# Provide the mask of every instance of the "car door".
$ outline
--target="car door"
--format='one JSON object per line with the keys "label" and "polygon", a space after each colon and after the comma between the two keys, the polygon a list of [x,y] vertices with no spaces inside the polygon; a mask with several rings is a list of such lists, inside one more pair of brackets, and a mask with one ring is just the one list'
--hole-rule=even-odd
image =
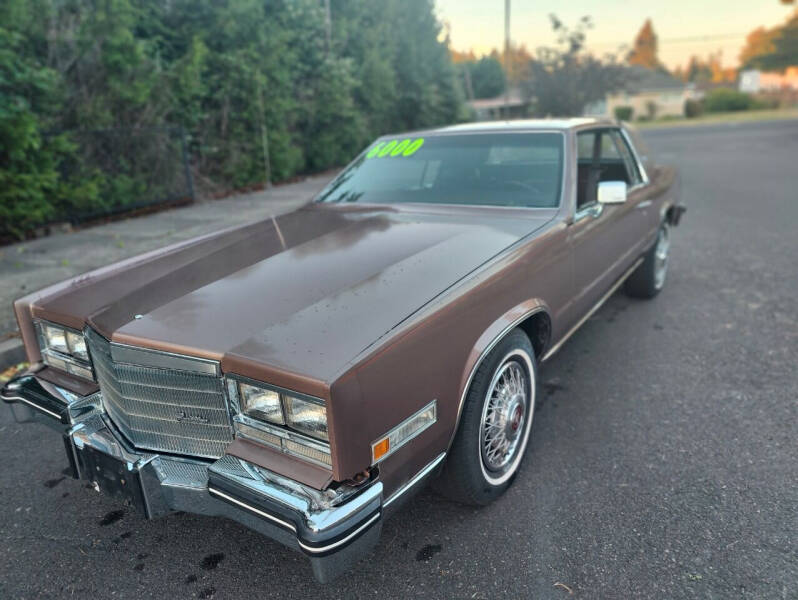
{"label": "car door", "polygon": [[[639,169],[628,159],[633,158],[618,128],[600,128],[577,132],[577,185],[574,216],[569,228],[569,241],[573,260],[574,302],[573,318],[577,320],[598,302],[639,256],[642,234],[646,227],[646,205],[638,206],[643,198],[637,191],[644,185]],[[624,181],[627,185],[627,201],[621,204],[599,204],[598,199],[598,184],[604,181]]]}

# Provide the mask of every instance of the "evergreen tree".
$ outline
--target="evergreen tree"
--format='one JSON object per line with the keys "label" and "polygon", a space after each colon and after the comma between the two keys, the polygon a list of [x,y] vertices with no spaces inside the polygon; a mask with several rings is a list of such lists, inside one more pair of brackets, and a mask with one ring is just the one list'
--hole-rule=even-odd
{"label": "evergreen tree", "polygon": [[[338,0],[332,4],[332,37],[328,48],[324,9],[318,0],[57,0],[4,0],[0,9],[0,237],[17,236],[46,220],[133,203],[161,193],[149,166],[169,150],[160,139],[146,140],[147,127],[181,126],[188,136],[192,170],[201,192],[214,194],[344,164],[378,134],[450,123],[463,116],[463,93],[432,0]],[[112,154],[120,172],[109,172],[95,158]],[[74,133],[89,130],[114,130],[114,144],[107,143],[107,135]],[[178,145],[175,166],[162,165],[162,170],[182,171]]]}
{"label": "evergreen tree", "polygon": [[658,58],[658,39],[652,24],[651,19],[647,19],[635,38],[632,49],[627,57],[628,63],[651,69],[658,69],[662,66]]}

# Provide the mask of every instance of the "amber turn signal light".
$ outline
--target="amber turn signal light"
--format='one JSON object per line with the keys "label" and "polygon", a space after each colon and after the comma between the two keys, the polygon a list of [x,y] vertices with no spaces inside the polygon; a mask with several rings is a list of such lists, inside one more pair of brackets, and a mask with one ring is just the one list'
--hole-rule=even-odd
{"label": "amber turn signal light", "polygon": [[381,440],[377,442],[372,446],[373,456],[373,462],[375,462],[388,453],[390,446],[389,438],[386,437]]}

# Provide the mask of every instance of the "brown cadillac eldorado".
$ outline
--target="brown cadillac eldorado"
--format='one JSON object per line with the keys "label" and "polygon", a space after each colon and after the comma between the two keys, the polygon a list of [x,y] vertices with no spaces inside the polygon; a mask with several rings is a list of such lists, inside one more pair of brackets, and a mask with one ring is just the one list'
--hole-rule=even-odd
{"label": "brown cadillac eldorado", "polygon": [[176,510],[229,517],[308,555],[318,580],[329,581],[370,550],[379,540],[383,519],[429,479],[446,497],[481,506],[499,497],[513,481],[528,445],[537,395],[538,369],[621,284],[630,296],[653,298],[665,285],[671,229],[683,213],[675,170],[650,163],[625,127],[610,121],[575,119],[472,124],[379,138],[310,203],[292,213],[197,238],[93,271],[18,300],[14,308],[32,368],[2,388],[2,397],[20,421],[41,420],[61,432],[73,475],[155,517]]}

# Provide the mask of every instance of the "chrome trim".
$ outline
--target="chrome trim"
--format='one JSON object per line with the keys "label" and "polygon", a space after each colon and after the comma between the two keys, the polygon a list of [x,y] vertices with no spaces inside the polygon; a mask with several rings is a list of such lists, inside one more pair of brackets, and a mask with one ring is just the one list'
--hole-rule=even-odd
{"label": "chrome trim", "polygon": [[[327,403],[324,399],[235,374],[229,373],[224,377],[231,414],[234,424],[242,423],[251,427],[285,438],[290,435],[295,437],[307,445],[315,444],[321,446],[323,451],[329,452],[329,440],[315,438],[309,434],[296,430],[289,422],[286,416],[287,411],[285,398],[289,397],[325,408],[325,421],[327,417]],[[270,390],[278,393],[283,424],[278,424],[253,418],[242,410],[240,386],[241,383],[265,390]],[[304,441],[308,440],[310,444]]]}
{"label": "chrome trim", "polygon": [[575,213],[573,222],[575,223],[587,217],[597,218],[603,213],[604,205],[596,201],[588,206],[581,209]]}
{"label": "chrome trim", "polygon": [[637,164],[638,169],[643,181],[639,184],[632,186],[631,190],[648,185],[650,181],[648,175],[642,162],[639,154],[628,132],[623,126],[618,126],[622,136],[625,140]]}
{"label": "chrome trim", "polygon": [[623,204],[627,201],[628,195],[628,185],[625,181],[613,180],[607,180],[605,181],[599,181],[597,188],[597,200],[601,205]]}
{"label": "chrome trim", "polygon": [[447,452],[452,444],[458,429],[466,396],[476,371],[479,367],[484,359],[503,338],[508,333],[524,320],[539,312],[546,312],[545,308],[541,306],[537,306],[524,314],[502,330],[491,342],[480,355],[471,370],[460,398],[455,425],[449,442],[447,446]]}
{"label": "chrome trim", "polygon": [[229,481],[259,497],[291,510],[301,519],[300,527],[314,534],[323,534],[356,519],[357,515],[368,514],[379,507],[383,486],[381,482],[373,479],[359,486],[341,485],[335,489],[318,490],[233,456],[227,455],[210,466],[209,473],[220,480],[211,484],[218,488],[225,481]]}
{"label": "chrome trim", "polygon": [[443,452],[423,468],[414,476],[397,490],[383,502],[383,507],[386,508],[392,503],[431,473],[444,459],[447,453]]}
{"label": "chrome trim", "polygon": [[[513,207],[500,205],[480,204],[469,205],[461,204],[437,204],[428,202],[398,203],[387,203],[388,206],[394,205],[441,206],[470,207],[523,210],[552,210],[559,212],[565,205],[566,184],[568,171],[568,153],[569,129],[532,127],[528,128],[521,127],[510,131],[505,130],[465,131],[438,131],[426,134],[427,137],[453,137],[467,135],[505,135],[549,134],[559,134],[562,138],[562,163],[559,200],[558,205],[551,207]],[[371,149],[371,145],[385,138],[397,137],[388,134],[377,138],[339,172],[340,173],[315,195],[312,201],[313,204],[326,204],[320,199],[328,188],[332,187],[339,178],[344,175]],[[363,205],[386,206],[385,204],[377,204],[363,203]]]}
{"label": "chrome trim", "polygon": [[[240,395],[239,384],[242,383],[255,387],[276,392],[281,395],[288,396],[314,404],[326,407],[327,403],[324,399],[301,392],[243,376],[233,373],[226,373],[224,377],[227,383],[229,394],[234,408],[237,412],[241,412],[239,393]],[[281,410],[284,410],[281,398]],[[283,417],[285,422],[285,416],[283,412]]]}
{"label": "chrome trim", "polygon": [[[40,422],[62,434],[69,426],[73,426],[93,416],[102,412],[100,395],[99,391],[85,396],[81,396],[50,382],[43,382],[35,378],[36,370],[36,364],[33,369],[29,370],[18,379],[7,383],[0,392],[0,399],[8,403],[15,420],[19,423],[34,421]],[[29,384],[33,382],[40,387],[39,393],[44,393],[49,395],[56,405],[51,409],[38,403],[27,396],[24,383]]]}
{"label": "chrome trim", "polygon": [[348,535],[343,538],[342,539],[328,545],[319,547],[306,545],[300,540],[296,540],[299,546],[306,551],[313,554],[326,552],[347,543],[371,525],[375,521],[381,517],[381,513],[377,511],[370,519]]}
{"label": "chrome trim", "polygon": [[[235,436],[279,451],[286,454],[323,467],[327,469],[331,469],[331,450],[329,444],[291,430],[281,428],[272,424],[262,422],[242,414],[236,414],[234,420]],[[283,446],[270,443],[264,439],[248,433],[240,428],[239,424],[251,428],[307,447],[313,450],[327,454],[330,458],[330,462],[326,463],[292,450]]]}
{"label": "chrome trim", "polygon": [[116,363],[122,363],[137,366],[194,372],[209,375],[222,376],[219,361],[145,348],[110,342],[112,360]]}
{"label": "chrome trim", "polygon": [[[321,582],[328,581],[363,557],[378,540],[381,528],[383,485],[375,476],[359,485],[339,484],[319,490],[227,454],[215,462],[169,456],[138,450],[129,444],[106,415],[94,412],[77,424],[59,423],[58,431],[63,435],[73,475],[93,483],[95,489],[121,496],[145,513],[146,518],[153,518],[177,511],[230,518],[295,550],[303,551],[311,559],[314,573]],[[10,401],[9,407],[19,406],[29,410],[25,403],[25,386],[13,381],[1,397]],[[83,405],[97,395],[74,400],[69,406]],[[58,400],[60,391],[48,389],[53,401]],[[47,421],[55,423],[51,417],[41,417]]]}
{"label": "chrome trim", "polygon": [[228,501],[233,503],[260,516],[268,519],[296,533],[296,529],[293,525],[274,516],[224,493],[210,486],[209,485],[208,490],[210,494],[221,497]]}
{"label": "chrome trim", "polygon": [[40,406],[21,396],[10,396],[2,395],[2,399],[6,401],[20,401],[34,408],[59,420],[61,419],[61,415]]}
{"label": "chrome trim", "polygon": [[[197,359],[200,363],[198,369],[162,368],[166,363],[158,362],[166,355],[143,348],[130,352],[124,346],[122,358],[128,360],[135,358],[146,364],[132,364],[116,360],[120,347],[91,328],[86,328],[86,335],[102,397],[103,408],[114,424],[132,445],[145,450],[213,459],[219,458],[235,437],[223,377],[206,372],[208,359]],[[167,359],[180,358],[175,366],[184,366],[195,359],[189,356],[170,355]]]}
{"label": "chrome trim", "polygon": [[[494,372],[486,394],[483,398],[479,434],[480,465],[484,478],[492,485],[500,485],[509,479],[516,471],[523,457],[528,442],[534,416],[536,400],[536,378],[531,356],[522,348],[514,348],[500,361],[498,369]],[[515,375],[510,376],[512,385],[505,390],[512,393],[499,394],[500,398],[510,396],[506,406],[501,406],[497,411],[494,403],[494,412],[503,412],[507,408],[506,418],[512,418],[509,411],[518,405],[523,409],[521,427],[516,430],[514,439],[507,437],[502,426],[496,436],[500,439],[501,447],[497,452],[491,453],[496,448],[487,437],[491,424],[495,424],[495,419],[491,417],[491,400],[499,382],[509,383],[503,376],[507,371],[516,368]],[[527,368],[527,374],[523,373],[523,366]],[[523,365],[519,362],[517,358],[523,361]],[[500,451],[502,456],[496,456]]]}
{"label": "chrome trim", "polygon": [[[83,381],[87,381],[96,382],[96,376],[87,339],[84,331],[82,331],[44,319],[34,319],[33,323],[36,336],[39,347],[42,362],[49,367]],[[87,349],[88,361],[74,355],[67,351],[66,353],[52,348],[48,346],[46,338],[43,332],[43,325],[48,325],[62,330],[66,333],[70,333],[81,336],[84,340]],[[80,368],[88,369],[92,373],[92,378],[87,378],[64,369],[59,366],[53,365],[48,362],[47,358],[53,358],[67,363],[71,363]]]}
{"label": "chrome trim", "polygon": [[437,399],[433,399],[432,401],[417,411],[384,434],[380,436],[371,444],[372,458],[375,445],[380,441],[384,439],[403,427],[417,417],[431,408],[433,408],[434,416],[433,420],[424,426],[414,432],[403,440],[398,445],[389,447],[388,451],[377,460],[372,462],[372,465],[376,465],[390,456],[396,451],[414,439],[437,422]]}
{"label": "chrome trim", "polygon": [[639,258],[616,282],[599,300],[567,333],[563,336],[561,340],[546,353],[541,360],[542,363],[547,360],[560,349],[565,342],[602,306],[605,302],[624,282],[635,270],[643,261],[643,258]]}

